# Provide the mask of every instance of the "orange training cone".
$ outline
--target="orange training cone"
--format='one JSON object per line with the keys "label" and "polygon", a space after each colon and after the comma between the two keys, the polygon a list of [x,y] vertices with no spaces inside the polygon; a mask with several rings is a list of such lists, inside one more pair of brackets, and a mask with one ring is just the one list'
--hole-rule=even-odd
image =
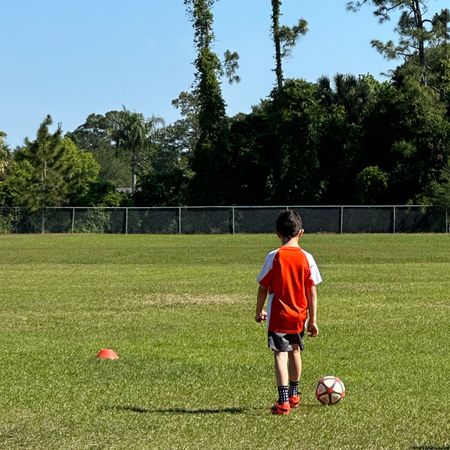
{"label": "orange training cone", "polygon": [[116,360],[120,358],[118,356],[117,354],[114,350],[110,349],[102,349],[96,354],[97,358],[102,359]]}

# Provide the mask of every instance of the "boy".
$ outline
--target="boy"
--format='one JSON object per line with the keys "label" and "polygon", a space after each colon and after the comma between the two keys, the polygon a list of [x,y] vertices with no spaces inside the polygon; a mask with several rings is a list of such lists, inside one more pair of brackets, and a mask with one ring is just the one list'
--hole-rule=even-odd
{"label": "boy", "polygon": [[[271,409],[272,414],[285,415],[298,406],[301,400],[300,393],[298,389],[302,368],[300,351],[304,349],[303,338],[306,319],[308,318],[307,330],[310,336],[317,337],[318,331],[316,320],[317,296],[316,287],[322,280],[313,256],[301,249],[298,242],[303,233],[301,217],[294,211],[288,210],[279,214],[276,223],[276,232],[282,243],[280,248],[271,252],[267,255],[261,272],[257,278],[259,285],[257,297],[255,321],[259,322],[267,320],[268,326],[268,346],[273,350],[275,362],[274,366],[278,390],[278,399]],[[267,313],[262,309],[268,294],[268,301]]]}

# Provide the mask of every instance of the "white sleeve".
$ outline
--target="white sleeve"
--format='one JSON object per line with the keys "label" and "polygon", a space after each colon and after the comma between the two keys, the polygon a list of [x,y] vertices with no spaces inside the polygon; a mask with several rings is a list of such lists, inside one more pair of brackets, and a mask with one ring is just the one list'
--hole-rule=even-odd
{"label": "white sleeve", "polygon": [[267,255],[265,259],[264,264],[259,275],[257,277],[257,282],[259,283],[270,271],[272,269],[273,263],[274,258],[278,250],[274,250],[268,254]]}
{"label": "white sleeve", "polygon": [[322,282],[322,278],[316,263],[312,255],[307,252],[303,250],[307,258],[308,262],[310,266],[311,276],[311,278],[315,285],[317,285]]}

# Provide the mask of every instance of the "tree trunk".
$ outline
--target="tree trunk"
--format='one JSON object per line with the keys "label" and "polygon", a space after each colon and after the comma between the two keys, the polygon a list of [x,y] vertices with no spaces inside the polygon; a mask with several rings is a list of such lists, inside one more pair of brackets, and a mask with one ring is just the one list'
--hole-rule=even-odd
{"label": "tree trunk", "polygon": [[423,85],[427,85],[426,71],[426,67],[425,46],[423,37],[424,27],[424,22],[421,9],[420,2],[419,0],[413,0],[411,4],[417,29],[420,32],[418,46],[419,59],[419,63],[421,70],[421,82]]}
{"label": "tree trunk", "polygon": [[279,26],[280,10],[281,0],[272,0],[272,31],[275,48],[275,52],[276,66],[275,70],[277,82],[278,89],[281,89],[283,84],[282,60],[281,55],[281,47],[279,30]]}

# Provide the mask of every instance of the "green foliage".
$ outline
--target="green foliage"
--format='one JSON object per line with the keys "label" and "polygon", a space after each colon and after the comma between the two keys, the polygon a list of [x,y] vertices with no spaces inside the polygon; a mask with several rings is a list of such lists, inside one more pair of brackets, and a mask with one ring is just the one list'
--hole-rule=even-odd
{"label": "green foliage", "polygon": [[99,206],[114,207],[118,207],[131,206],[132,204],[131,197],[128,193],[120,192],[113,188],[108,190],[102,197]]}
{"label": "green foliage", "polygon": [[307,33],[308,29],[307,21],[303,19],[299,19],[298,24],[291,27],[280,25],[280,23],[282,0],[271,0],[272,10],[271,18],[272,20],[271,31],[275,49],[275,59],[276,63],[275,70],[277,81],[277,86],[280,90],[284,81],[282,65],[282,60],[290,55],[299,38]]}
{"label": "green foliage", "polygon": [[3,206],[23,206],[27,205],[27,197],[30,193],[31,188],[33,181],[33,166],[29,161],[25,160],[21,161],[13,161],[8,164],[5,174],[5,180],[0,183],[0,204]]}
{"label": "green foliage", "polygon": [[66,156],[66,146],[63,141],[61,128],[59,126],[54,133],[50,133],[49,126],[52,125],[52,118],[48,115],[39,127],[35,141],[26,140],[24,148],[15,153],[15,160],[20,161],[29,161],[31,170],[28,186],[24,189],[23,204],[32,210],[38,210],[50,206],[60,206],[63,202],[69,190],[69,180],[72,168]]}
{"label": "green foliage", "polygon": [[183,152],[191,157],[199,138],[200,131],[198,119],[199,107],[200,106],[197,93],[182,91],[177,98],[172,101],[172,105],[180,111],[182,118],[170,126],[165,128],[162,134],[164,136],[170,136],[166,144],[171,148],[176,147],[180,153]]}
{"label": "green foliage", "polygon": [[277,83],[278,89],[281,89],[284,80],[282,63],[283,59],[290,55],[300,36],[305,35],[308,31],[308,23],[305,19],[300,19],[297,24],[292,27],[289,27],[285,25],[280,25],[281,10],[282,0],[271,0],[272,6],[272,25],[271,29],[275,50],[275,72],[277,79]]}
{"label": "green foliage", "polygon": [[388,181],[389,175],[377,166],[368,166],[356,176],[356,183],[359,193],[359,199],[362,204],[376,204],[384,195],[388,187]]}
{"label": "green foliage", "polygon": [[399,12],[400,16],[395,30],[399,36],[399,40],[396,45],[391,39],[386,44],[376,39],[372,40],[372,46],[389,59],[404,58],[406,64],[414,59],[416,66],[415,75],[417,80],[423,84],[428,85],[431,72],[427,59],[427,47],[432,47],[448,44],[449,35],[450,13],[449,9],[444,9],[437,13],[430,19],[424,16],[428,11],[428,0],[363,0],[359,1],[351,1],[347,3],[347,8],[352,11],[358,11],[364,3],[375,6],[374,14],[381,23],[390,20],[392,12]]}
{"label": "green foliage", "polygon": [[190,198],[199,204],[218,203],[223,201],[227,190],[224,182],[223,171],[228,165],[229,141],[224,101],[222,95],[219,78],[223,69],[219,59],[212,49],[214,39],[213,28],[213,15],[211,10],[214,0],[184,0],[191,21],[194,29],[194,42],[197,52],[197,56],[194,64],[196,69],[194,88],[194,96],[197,102],[197,109],[198,137],[190,160],[191,168],[194,173],[190,188]]}
{"label": "green foliage", "polygon": [[104,208],[97,208],[93,209],[89,209],[86,214],[86,215],[80,223],[77,222],[75,225],[74,232],[81,233],[104,233],[110,223],[110,214],[108,210]]}
{"label": "green foliage", "polygon": [[186,151],[186,145],[189,145],[184,138],[185,127],[180,121],[172,126],[164,127],[158,134],[156,138],[156,150],[151,165],[147,165],[145,169],[141,174],[138,189],[134,195],[134,201],[137,206],[176,206],[186,204],[186,197],[192,176]]}
{"label": "green foliage", "polygon": [[10,196],[15,205],[25,206],[32,210],[37,210],[50,206],[59,206],[87,195],[90,185],[98,179],[99,169],[97,164],[91,154],[79,150],[73,142],[62,137],[60,126],[53,134],[49,132],[49,127],[52,123],[52,117],[48,116],[38,129],[36,140],[32,141],[27,140],[24,147],[14,153],[14,164],[12,164],[5,184],[10,190]]}
{"label": "green foliage", "polygon": [[72,132],[66,134],[79,148],[91,152],[100,166],[100,176],[103,181],[119,186],[127,186],[131,178],[131,170],[128,156],[120,151],[119,146],[119,139],[118,124],[124,111],[109,111],[105,115],[95,114],[90,114],[84,123],[78,127]]}
{"label": "green foliage", "polygon": [[5,140],[7,135],[4,132],[0,131],[0,180],[3,173],[6,164],[2,164],[10,158],[10,152]]}
{"label": "green foliage", "polygon": [[[441,173],[448,160],[450,148],[450,124],[446,119],[445,114],[446,110],[445,105],[440,102],[436,94],[425,86],[409,84],[401,94],[399,107],[402,111],[402,117],[399,124],[403,130],[403,135],[407,137],[408,142],[414,145],[417,151],[414,160],[403,174],[413,175],[415,179],[415,190],[419,193],[425,191],[429,184],[440,179]],[[414,159],[409,155],[410,160]]]}
{"label": "green foliage", "polygon": [[351,75],[337,74],[332,81],[324,76],[318,82],[318,102],[324,107],[320,125],[318,150],[322,188],[321,202],[330,204],[337,203],[351,204],[358,202],[355,181],[357,174],[367,166],[373,165],[379,156],[380,149],[376,149],[372,156],[371,149],[365,141],[365,135],[375,126],[379,126],[379,122],[374,122],[370,118],[374,111],[377,111],[376,102],[383,85],[370,76],[364,76],[356,77]]}
{"label": "green foliage", "polygon": [[230,182],[228,193],[231,203],[247,205],[262,205],[271,203],[272,189],[274,148],[274,137],[271,126],[272,124],[267,105],[270,102],[264,102],[259,107],[255,107],[251,114],[239,114],[230,120],[230,149],[231,169],[227,175]]}
{"label": "green foliage", "polygon": [[237,75],[237,71],[239,68],[239,56],[237,52],[233,52],[226,50],[224,54],[224,59],[222,65],[221,76],[225,75],[231,85],[233,83],[239,83],[241,78]]}
{"label": "green foliage", "polygon": [[26,140],[25,146],[14,153],[14,159],[8,162],[4,175],[4,180],[0,185],[0,196],[1,204],[12,206],[23,206],[33,211],[37,211],[49,206],[59,206],[70,203],[76,205],[89,196],[92,185],[98,182],[99,168],[91,153],[81,151],[70,139],[63,138],[60,126],[53,134],[48,130],[52,122],[51,116],[47,117],[38,129],[36,140],[32,141]]}
{"label": "green foliage", "polygon": [[67,203],[73,206],[78,206],[86,203],[91,193],[92,187],[94,184],[99,182],[99,176],[100,168],[92,153],[80,150],[70,139],[64,139],[65,151],[66,152],[65,157],[71,167],[67,181],[70,185]]}
{"label": "green foliage", "polygon": [[[227,77],[230,82],[238,81],[239,54],[227,50],[222,61],[214,51],[214,0],[183,0],[194,33],[195,61],[195,79],[190,92],[182,92],[173,102],[183,118],[165,127],[161,119],[125,109],[88,116],[85,122],[64,138],[59,127],[54,133],[49,132],[50,116],[40,127],[35,141],[29,141],[12,155],[5,143],[5,134],[0,132],[0,205],[23,205],[36,210],[50,205],[161,206],[171,205],[276,204],[305,204],[408,203],[427,202],[446,204],[450,144],[450,48],[449,11],[445,9],[430,15],[427,1],[365,0],[347,2],[348,8],[355,11],[368,4],[382,23],[398,13],[397,40],[386,43],[374,39],[372,44],[386,56],[405,60],[393,71],[389,80],[381,82],[368,75],[336,74],[333,78],[322,77],[315,83],[299,79],[283,80],[282,60],[290,55],[299,38],[307,32],[307,22],[302,18],[292,27],[280,24],[282,0],[272,0],[271,30],[275,48],[277,85],[274,90],[248,113],[227,118],[220,77]],[[131,187],[132,195],[117,192],[116,187]]]}
{"label": "green foliage", "polygon": [[14,231],[14,210],[12,209],[5,209],[7,210],[1,209],[0,212],[0,234],[6,234],[13,233]]}
{"label": "green foliage", "polygon": [[125,107],[120,111],[109,111],[104,115],[92,114],[87,118],[85,123],[68,135],[79,147],[89,151],[93,154],[100,165],[100,176],[105,181],[121,187],[129,186],[135,190],[138,175],[141,168],[150,162],[154,152],[153,140],[158,127],[164,124],[163,120],[158,117],[145,118],[143,114],[129,111]]}
{"label": "green foliage", "polygon": [[437,206],[450,213],[450,165],[448,165],[441,171],[441,177],[439,181],[433,181],[428,185],[426,190],[422,196],[420,197],[420,201],[424,204],[432,204]]}
{"label": "green foliage", "polygon": [[291,55],[291,53],[297,42],[300,36],[305,35],[308,31],[308,26],[307,21],[303,19],[299,19],[298,24],[290,27],[284,25],[279,27],[279,37],[281,45],[281,57],[285,58]]}
{"label": "green foliage", "polygon": [[316,101],[317,93],[315,84],[301,80],[287,80],[281,90],[275,89],[272,93],[272,100],[268,112],[272,131],[274,135],[273,160],[272,185],[272,202],[279,204],[286,202],[296,204],[309,204],[317,202],[320,197],[320,181],[317,170],[319,166],[318,155],[318,141],[323,109]]}
{"label": "green foliage", "polygon": [[130,154],[131,174],[131,189],[133,194],[136,189],[136,179],[139,168],[145,161],[151,160],[154,152],[154,147],[152,141],[157,126],[165,124],[161,118],[152,117],[151,119],[145,119],[143,115],[139,113],[129,111],[124,108],[124,115],[122,115],[120,147]]}

